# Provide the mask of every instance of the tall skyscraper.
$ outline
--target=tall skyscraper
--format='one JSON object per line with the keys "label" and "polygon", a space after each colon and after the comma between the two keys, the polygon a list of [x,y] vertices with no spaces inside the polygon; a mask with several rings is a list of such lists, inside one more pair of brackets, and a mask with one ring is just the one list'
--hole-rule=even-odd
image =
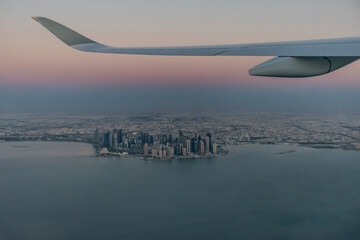
{"label": "tall skyscraper", "polygon": [[167,157],[167,153],[165,149],[161,152],[164,152],[162,154],[163,158],[166,158]]}
{"label": "tall skyscraper", "polygon": [[120,130],[117,130],[117,141],[118,147],[123,141],[123,134],[122,129],[118,129]]}
{"label": "tall skyscraper", "polygon": [[213,142],[212,144],[212,138],[210,133],[207,133],[206,136],[209,137],[209,143],[210,147],[209,151],[211,152],[212,150],[212,146]]}
{"label": "tall skyscraper", "polygon": [[190,154],[191,150],[191,141],[190,140],[186,140],[186,146],[187,154]]}
{"label": "tall skyscraper", "polygon": [[158,150],[159,144],[158,146],[158,142],[153,142],[153,148],[157,150]]}
{"label": "tall skyscraper", "polygon": [[179,155],[181,155],[183,154],[183,144],[179,144],[179,150],[180,148]]}
{"label": "tall skyscraper", "polygon": [[205,138],[205,151],[206,153],[210,152],[210,139],[207,135]]}
{"label": "tall skyscraper", "polygon": [[198,143],[197,139],[193,139],[192,142],[192,152],[197,153],[199,152],[199,141]]}
{"label": "tall skyscraper", "polygon": [[107,133],[104,133],[103,141],[103,145],[106,147],[111,147],[111,142],[110,144],[111,140],[111,133],[109,132],[105,132]]}
{"label": "tall skyscraper", "polygon": [[100,138],[99,135],[99,131],[97,127],[95,131],[92,139],[93,143],[99,143]]}
{"label": "tall skyscraper", "polygon": [[117,138],[117,134],[115,129],[112,134],[112,140],[111,138],[112,142],[112,147],[117,147],[118,145]]}
{"label": "tall skyscraper", "polygon": [[212,148],[212,152],[213,154],[217,154],[217,144],[215,143],[213,143]]}
{"label": "tall skyscraper", "polygon": [[148,156],[148,150],[149,152],[148,145],[146,142],[144,145],[143,152],[144,152],[144,156]]}
{"label": "tall skyscraper", "polygon": [[157,157],[157,150],[153,148],[152,151],[152,157]]}
{"label": "tall skyscraper", "polygon": [[167,156],[169,157],[173,157],[174,153],[174,148],[173,147],[169,147],[165,150],[167,150]]}
{"label": "tall skyscraper", "polygon": [[205,148],[204,143],[202,140],[200,143],[200,154],[204,154],[205,152]]}
{"label": "tall skyscraper", "polygon": [[127,140],[123,141],[123,142],[122,146],[123,144],[123,149],[129,149],[129,144]]}
{"label": "tall skyscraper", "polygon": [[184,146],[183,148],[182,155],[185,156],[187,155],[187,150]]}

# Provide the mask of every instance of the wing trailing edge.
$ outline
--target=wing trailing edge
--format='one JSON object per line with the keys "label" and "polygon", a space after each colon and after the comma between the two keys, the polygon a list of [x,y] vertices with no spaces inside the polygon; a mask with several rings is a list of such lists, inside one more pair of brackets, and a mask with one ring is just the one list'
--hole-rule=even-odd
{"label": "wing trailing edge", "polygon": [[259,76],[284,77],[308,77],[322,75],[332,71],[336,70],[353,62],[360,58],[360,37],[300,41],[265,43],[243,44],[218,45],[196,46],[153,47],[113,47],[101,44],[86,37],[63,25],[50,19],[43,17],[32,17],[64,43],[77,50],[88,52],[120,54],[155,55],[186,56],[273,56],[278,57],[257,66],[250,70],[250,75]]}

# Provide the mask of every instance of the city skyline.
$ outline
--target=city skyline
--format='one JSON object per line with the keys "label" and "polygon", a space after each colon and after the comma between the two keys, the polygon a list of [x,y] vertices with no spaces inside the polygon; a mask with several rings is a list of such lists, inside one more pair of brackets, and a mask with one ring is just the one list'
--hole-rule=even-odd
{"label": "city skyline", "polygon": [[[255,77],[248,76],[248,70],[272,57],[226,57],[140,56],[79,52],[65,45],[30,17],[37,16],[51,18],[100,43],[118,47],[207,45],[270,42],[360,36],[360,0],[184,0],[180,1],[158,0],[75,0],[71,1],[55,0],[0,0],[0,207],[0,239],[188,239],[360,239],[359,223],[360,195],[360,60],[327,75],[301,79]],[[337,65],[331,59],[322,68],[325,73]],[[330,54],[328,49],[318,44],[317,48]],[[341,51],[337,60],[344,60]]]}
{"label": "city skyline", "polygon": [[[191,152],[185,151],[186,155],[192,153],[201,153],[201,146],[205,152],[207,148],[211,153],[211,142],[217,144],[218,153],[222,154],[228,145],[251,144],[291,144],[317,148],[338,148],[350,150],[360,150],[360,132],[358,114],[328,114],[318,113],[298,114],[284,113],[280,114],[266,113],[242,113],[229,113],[218,115],[194,114],[149,114],[95,115],[73,114],[68,115],[60,114],[2,114],[0,120],[0,141],[14,141],[18,142],[37,141],[56,141],[81,142],[93,144],[98,153],[104,147],[109,148],[110,152],[125,152],[139,154],[144,150],[144,142],[148,143],[148,154],[156,142],[157,155],[160,145],[180,148],[180,143],[184,149],[190,144]],[[177,154],[184,153],[179,148]],[[194,149],[194,141],[198,142]]]}
{"label": "city skyline", "polygon": [[190,134],[185,135],[180,129],[177,134],[174,134],[174,129],[168,132],[160,134],[159,132],[150,133],[147,131],[142,131],[134,130],[125,132],[121,129],[114,129],[111,131],[105,131],[100,133],[98,128],[96,128],[91,140],[98,155],[123,156],[128,154],[135,155],[142,155],[145,159],[149,158],[154,159],[170,159],[182,157],[192,158],[201,156],[210,157],[220,153],[224,154],[226,153],[212,138],[211,133],[207,132],[205,136],[200,135],[197,131],[193,130]]}

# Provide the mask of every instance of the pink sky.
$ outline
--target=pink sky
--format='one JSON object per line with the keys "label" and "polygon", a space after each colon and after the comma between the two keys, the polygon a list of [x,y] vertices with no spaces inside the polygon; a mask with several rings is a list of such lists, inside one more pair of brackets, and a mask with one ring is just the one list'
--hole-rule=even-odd
{"label": "pink sky", "polygon": [[[305,79],[277,79],[249,77],[248,69],[268,59],[263,57],[189,57],[141,56],[98,54],[80,52],[67,47],[41,26],[30,18],[31,15],[44,15],[60,22],[95,40],[111,45],[120,46],[144,46],[216,44],[258,42],[351,36],[360,35],[360,31],[355,30],[353,21],[360,19],[353,14],[354,5],[334,0],[327,1],[328,7],[324,9],[314,3],[312,8],[307,10],[306,2],[296,7],[281,0],[282,5],[276,4],[270,5],[264,1],[244,1],[242,5],[232,2],[222,4],[218,1],[210,1],[201,9],[201,0],[192,5],[188,0],[174,8],[169,3],[161,2],[154,6],[137,3],[106,3],[88,4],[86,11],[81,9],[84,0],[71,5],[57,1],[47,5],[45,1],[35,1],[30,5],[24,1],[16,2],[5,0],[1,6],[0,29],[2,33],[0,48],[0,85],[26,86],[39,85],[50,86],[73,85],[150,85],[215,86],[316,86],[360,86],[358,78],[360,63],[355,63],[334,73],[320,77]],[[105,10],[112,6],[117,6],[120,12]],[[350,12],[342,15],[337,12],[339,7]],[[94,18],[93,13],[97,9],[97,15],[103,18]],[[319,17],[319,13],[327,13],[326,16]],[[152,15],[147,12],[152,7]],[[63,8],[60,13],[56,8]],[[332,14],[332,19],[327,17]],[[277,9],[280,5],[283,9]],[[271,9],[271,13],[265,11]]]}

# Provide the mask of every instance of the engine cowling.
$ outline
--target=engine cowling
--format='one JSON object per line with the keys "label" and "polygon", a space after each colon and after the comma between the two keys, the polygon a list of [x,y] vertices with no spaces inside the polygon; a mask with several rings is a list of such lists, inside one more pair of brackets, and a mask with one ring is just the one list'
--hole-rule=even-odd
{"label": "engine cowling", "polygon": [[359,59],[358,57],[275,57],[261,64],[254,67],[249,70],[249,74],[253,76],[278,77],[297,78],[310,77],[322,75],[329,73],[345,66]]}

